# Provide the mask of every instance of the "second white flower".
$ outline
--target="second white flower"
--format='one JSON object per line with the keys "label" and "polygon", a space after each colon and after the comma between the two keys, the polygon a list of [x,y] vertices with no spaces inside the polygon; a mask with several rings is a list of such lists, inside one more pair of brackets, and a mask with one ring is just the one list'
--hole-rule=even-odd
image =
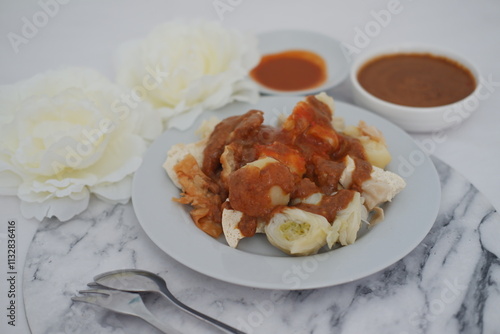
{"label": "second white flower", "polygon": [[236,31],[226,29],[216,22],[191,22],[173,21],[158,26],[143,40],[124,45],[118,55],[117,81],[135,90],[135,99],[148,99],[156,108],[161,108],[164,121],[169,121],[168,127],[187,128],[202,111],[216,109],[234,101],[256,102],[258,95],[257,86],[247,78],[247,74],[259,61],[256,38]]}

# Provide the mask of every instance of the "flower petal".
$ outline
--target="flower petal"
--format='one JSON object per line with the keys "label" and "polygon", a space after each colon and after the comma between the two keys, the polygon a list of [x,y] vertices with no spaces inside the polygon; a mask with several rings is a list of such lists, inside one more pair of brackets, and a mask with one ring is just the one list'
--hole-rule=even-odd
{"label": "flower petal", "polygon": [[118,203],[124,204],[128,202],[131,196],[132,186],[132,176],[128,176],[118,182],[112,183],[102,183],[92,187],[90,189],[93,193],[101,199],[109,202]]}
{"label": "flower petal", "polygon": [[[133,89],[142,90],[145,98],[158,108],[167,108],[168,112],[162,112],[163,120],[168,121],[168,126],[185,130],[202,111],[220,108],[235,100],[255,102],[259,95],[257,85],[251,84],[247,77],[248,73],[259,62],[259,53],[257,47],[257,39],[252,35],[225,28],[218,22],[198,21],[187,22],[178,20],[159,25],[143,40],[130,42],[120,48],[118,56],[117,81]],[[172,111],[177,116],[172,120]]]}
{"label": "flower petal", "polygon": [[13,85],[0,86],[0,103],[5,103],[6,108],[0,109],[0,194],[18,195],[22,202],[22,211],[26,216],[41,219],[53,216],[65,221],[85,209],[88,204],[91,191],[95,191],[98,197],[121,203],[126,202],[130,197],[130,178],[142,162],[142,157],[149,143],[157,137],[163,129],[161,113],[146,102],[137,100],[133,94],[114,84],[96,71],[79,68],[68,68],[41,74]]}
{"label": "flower petal", "polygon": [[29,219],[31,218],[35,218],[41,221],[44,217],[55,217],[63,222],[67,221],[83,211],[88,207],[89,199],[89,193],[87,193],[78,200],[75,200],[67,197],[59,198],[51,198],[42,202],[31,202],[21,201],[21,212],[23,216]]}

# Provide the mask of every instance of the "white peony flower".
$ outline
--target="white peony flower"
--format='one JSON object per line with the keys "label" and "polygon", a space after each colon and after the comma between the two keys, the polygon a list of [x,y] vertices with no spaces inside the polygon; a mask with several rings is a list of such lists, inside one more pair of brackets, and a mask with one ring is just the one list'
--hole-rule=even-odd
{"label": "white peony flower", "polygon": [[144,40],[126,43],[118,53],[117,70],[117,82],[137,90],[136,95],[149,100],[156,108],[161,108],[164,121],[168,120],[168,126],[186,130],[203,110],[211,110],[219,108],[233,101],[257,102],[258,96],[257,86],[247,77],[250,70],[257,65],[259,58],[256,37],[243,35],[239,32],[223,28],[219,23],[201,21],[188,23],[180,21],[174,21],[157,26]]}
{"label": "white peony flower", "polygon": [[21,209],[25,217],[41,219],[54,216],[64,221],[85,210],[92,192],[102,199],[122,203],[128,202],[131,194],[131,176],[141,164],[142,156],[151,140],[162,132],[160,114],[147,103],[137,103],[129,99],[130,93],[113,84],[106,78],[93,70],[78,68],[68,68],[37,75],[14,85],[0,86],[0,195],[16,195],[22,200]]}

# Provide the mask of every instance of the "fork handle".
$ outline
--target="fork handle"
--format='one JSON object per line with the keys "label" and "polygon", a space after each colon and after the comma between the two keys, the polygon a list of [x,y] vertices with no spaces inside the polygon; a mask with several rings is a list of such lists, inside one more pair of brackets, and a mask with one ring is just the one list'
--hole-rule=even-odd
{"label": "fork handle", "polygon": [[136,316],[147,322],[161,331],[166,334],[182,334],[181,332],[167,324],[160,321],[152,314],[149,312],[141,312],[136,315]]}
{"label": "fork handle", "polygon": [[167,291],[163,291],[162,288],[161,295],[172,302],[176,305],[176,306],[199,319],[204,321],[220,329],[225,333],[234,334],[247,334],[239,330],[217,320],[208,316],[208,315],[199,312],[191,308],[180,301]]}

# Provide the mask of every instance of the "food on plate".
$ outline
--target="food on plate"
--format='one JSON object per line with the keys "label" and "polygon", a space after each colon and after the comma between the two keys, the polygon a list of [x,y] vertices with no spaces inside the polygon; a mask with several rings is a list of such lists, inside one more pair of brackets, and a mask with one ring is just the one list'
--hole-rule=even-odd
{"label": "food on plate", "polygon": [[325,245],[327,241],[327,237],[332,230],[332,226],[323,216],[316,214],[294,207],[283,207],[283,209],[275,213],[270,220],[265,226],[265,232],[270,243],[274,246],[291,255],[308,255],[317,253],[319,249]]}
{"label": "food on plate", "polygon": [[367,217],[367,209],[363,205],[363,199],[359,192],[354,192],[352,199],[346,207],[338,211],[337,212],[332,225],[332,231],[327,238],[327,242],[330,248],[338,241],[342,245],[348,245],[354,243],[356,239],[358,230],[360,229],[362,218]]}
{"label": "food on plate", "polygon": [[264,125],[264,112],[253,109],[242,115],[229,117],[217,123],[213,119],[202,124],[201,140],[194,143],[179,143],[170,148],[163,166],[174,184],[181,189],[181,197],[172,199],[179,203],[192,205],[190,213],[196,226],[213,237],[218,237],[223,233],[229,246],[236,248],[240,239],[252,237],[257,233],[265,235],[270,243],[287,254],[298,256],[315,254],[322,248],[329,249],[354,243],[363,222],[371,225],[383,219],[382,204],[392,200],[406,185],[405,181],[397,174],[384,170],[391,158],[384,137],[380,131],[362,121],[356,126],[346,126],[341,118],[334,115],[335,106],[332,98],[323,93],[299,101],[289,116],[282,120],[279,126]]}
{"label": "food on plate", "polygon": [[228,197],[231,207],[253,217],[264,217],[270,214],[273,209],[280,205],[287,205],[290,199],[290,195],[295,186],[294,180],[294,176],[288,167],[284,164],[270,157],[264,157],[249,163],[233,172],[229,177],[228,189],[229,193]]}
{"label": "food on plate", "polygon": [[358,187],[360,190],[364,199],[364,204],[368,210],[372,210],[378,205],[391,200],[399,191],[405,187],[405,181],[395,173],[381,169],[375,166],[372,166],[369,177],[360,184],[355,184],[356,180],[353,181],[353,177],[359,168],[350,156],[346,156],[344,160],[345,164],[345,167],[340,177],[339,182],[343,187],[347,188]]}
{"label": "food on plate", "polygon": [[193,208],[190,213],[196,225],[208,234],[214,237],[218,237],[223,230],[219,223],[221,214],[221,206],[222,202],[220,194],[220,189],[219,185],[203,173],[196,160],[191,154],[187,154],[179,163],[175,165],[173,170],[178,177],[178,181],[183,190],[182,197],[173,200],[182,204],[191,204]]}

